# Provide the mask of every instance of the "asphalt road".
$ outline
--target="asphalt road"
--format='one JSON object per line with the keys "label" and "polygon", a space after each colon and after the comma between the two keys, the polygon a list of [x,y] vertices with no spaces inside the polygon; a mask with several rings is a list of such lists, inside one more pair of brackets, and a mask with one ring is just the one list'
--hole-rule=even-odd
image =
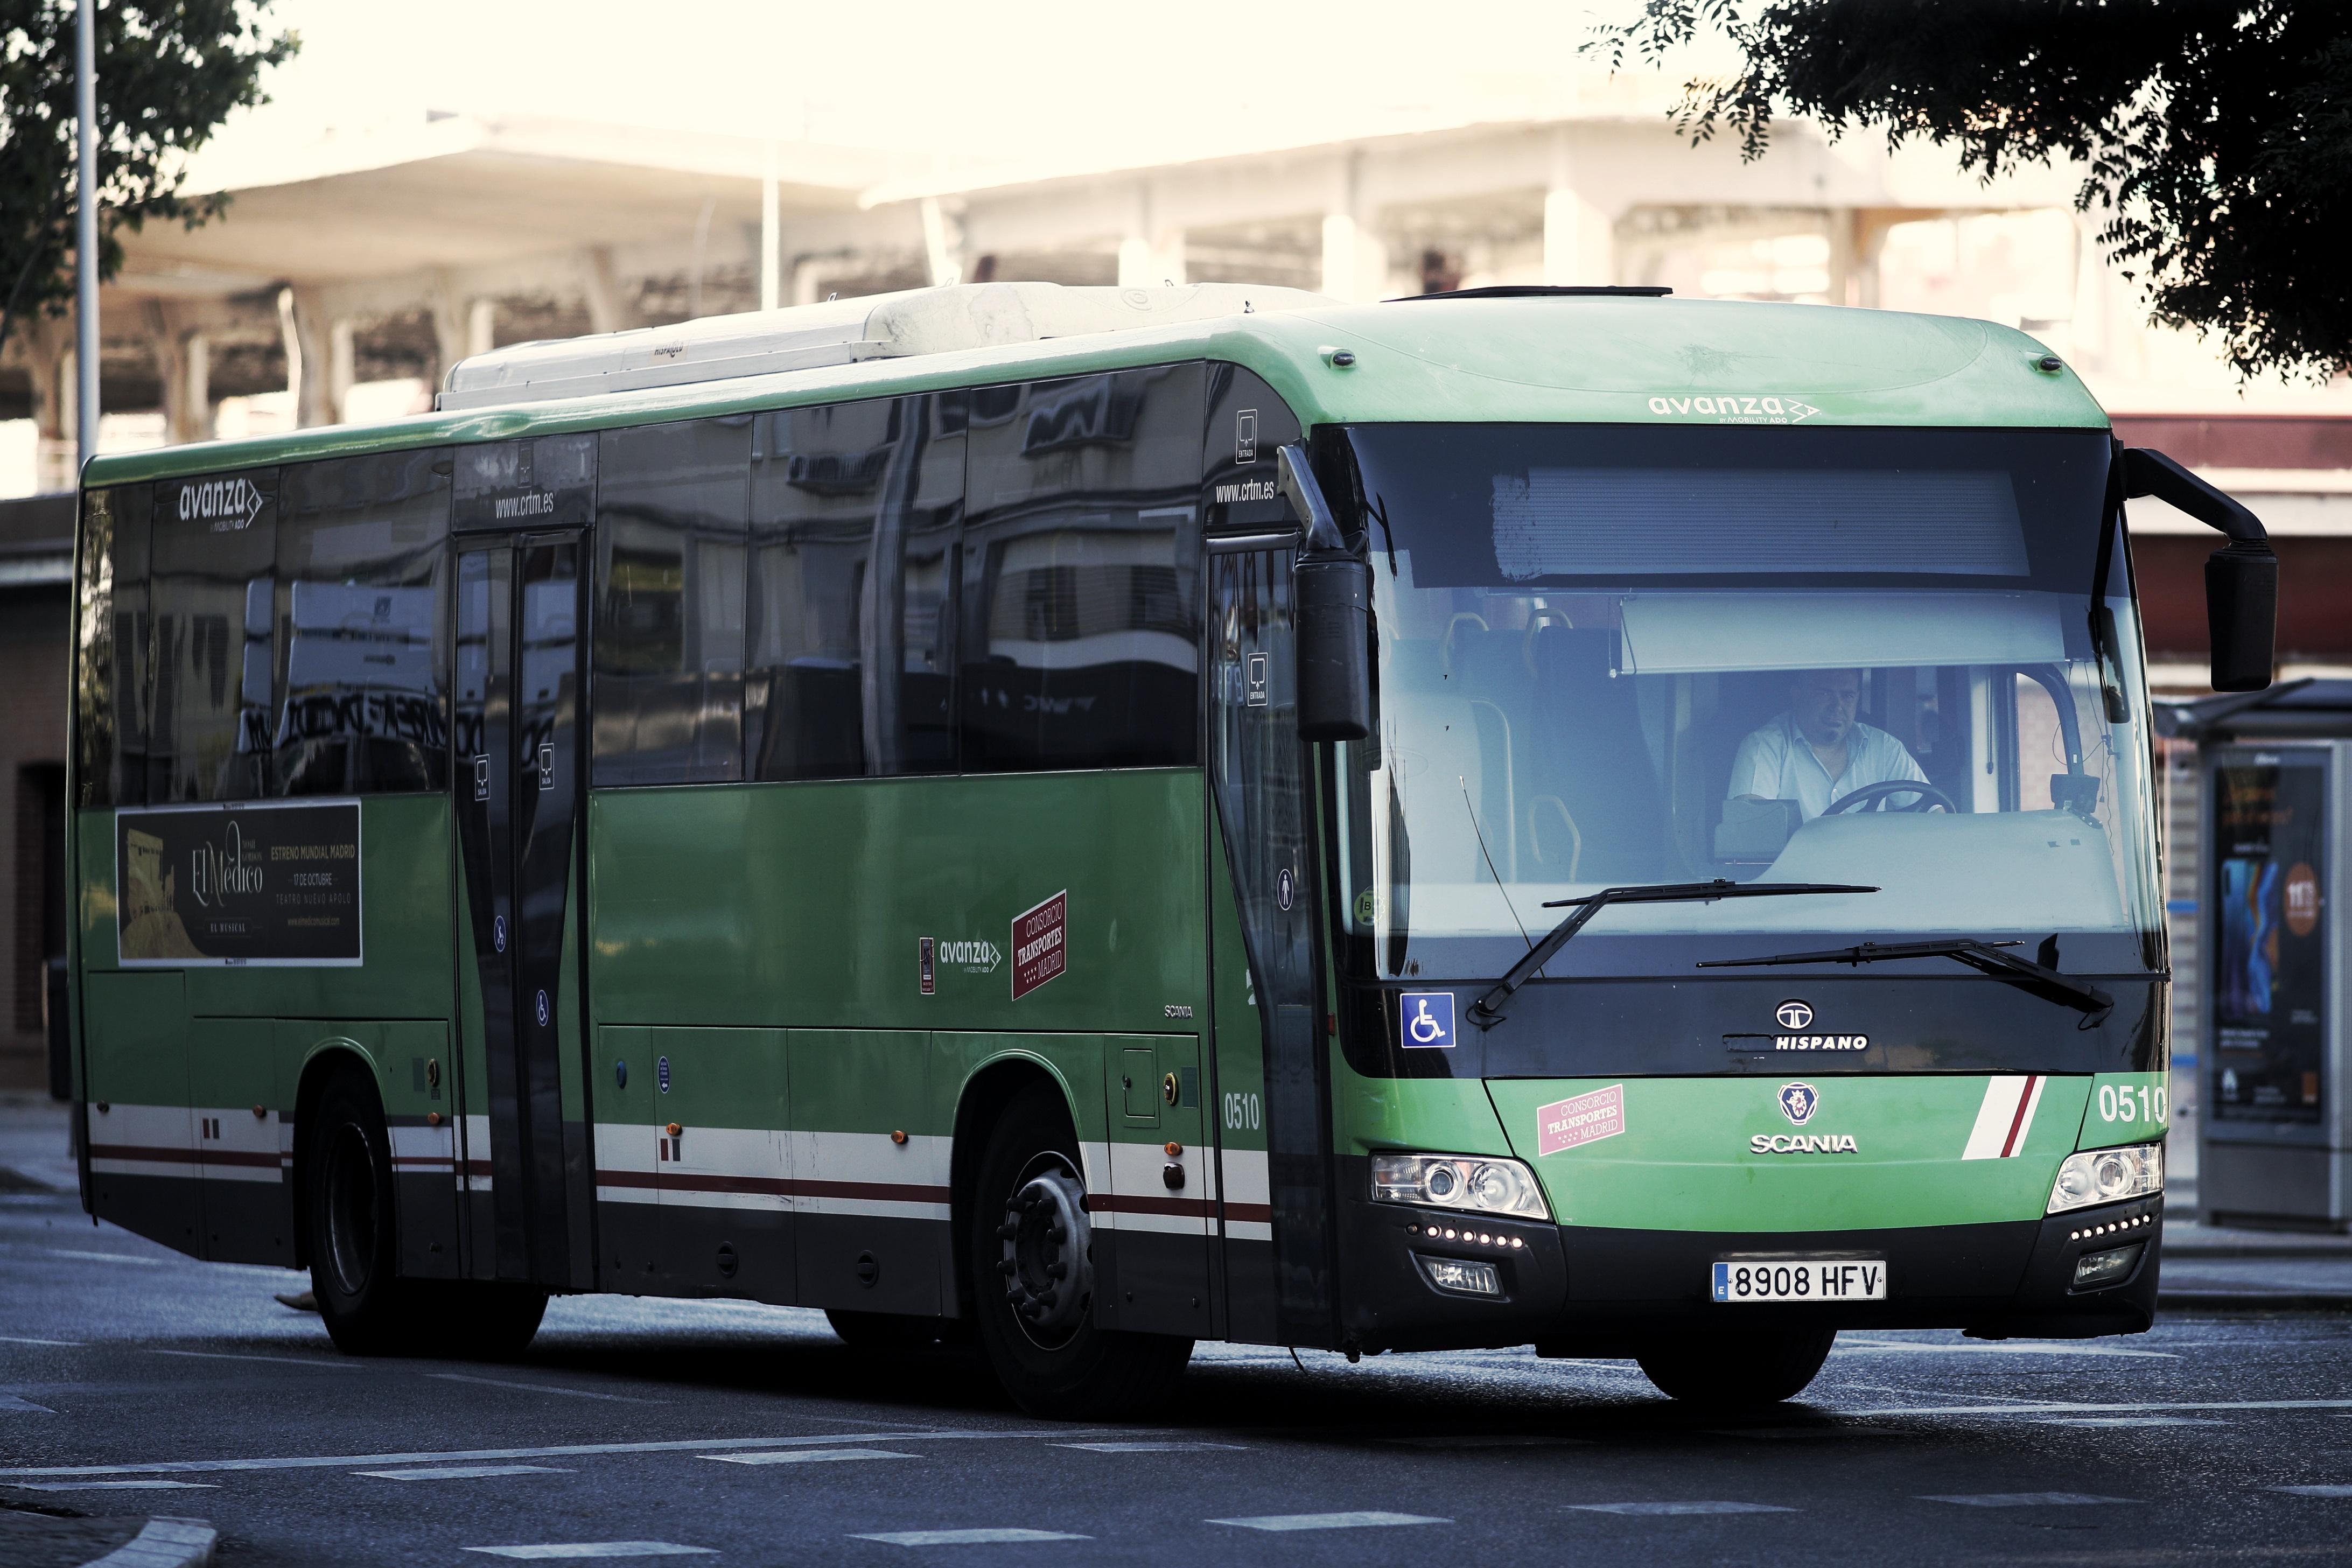
{"label": "asphalt road", "polygon": [[[0,1194],[0,1501],[88,1513],[201,1516],[221,1527],[224,1564],[466,1564],[502,1560],[474,1549],[652,1542],[726,1564],[1261,1563],[2021,1562],[2095,1563],[2352,1561],[2352,1317],[2172,1321],[2147,1337],[2079,1344],[1979,1345],[1946,1333],[1849,1335],[1804,1401],[1742,1423],[1689,1413],[1655,1394],[1630,1363],[1539,1363],[1525,1352],[1367,1358],[1204,1347],[1178,1408],[1150,1428],[1066,1428],[1024,1417],[959,1353],[863,1357],[840,1345],[813,1311],[614,1298],[557,1302],[526,1360],[507,1365],[340,1358],[318,1322],[271,1299],[299,1281],[278,1270],[200,1264],[82,1217],[69,1194]],[[932,1531],[1038,1533],[923,1544]]]}

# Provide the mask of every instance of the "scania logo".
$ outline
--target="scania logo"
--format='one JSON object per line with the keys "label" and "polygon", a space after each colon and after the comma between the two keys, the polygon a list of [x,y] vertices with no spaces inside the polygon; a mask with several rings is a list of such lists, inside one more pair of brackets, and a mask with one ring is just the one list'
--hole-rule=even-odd
{"label": "scania logo", "polygon": [[1778,1092],[1779,1107],[1790,1123],[1801,1127],[1811,1121],[1819,1107],[1820,1098],[1818,1090],[1809,1083],[1799,1081],[1781,1085]]}
{"label": "scania logo", "polygon": [[1776,1019],[1784,1029],[1798,1031],[1807,1028],[1813,1020],[1814,1013],[1810,1005],[1801,1000],[1791,999],[1781,1003],[1775,1013]]}

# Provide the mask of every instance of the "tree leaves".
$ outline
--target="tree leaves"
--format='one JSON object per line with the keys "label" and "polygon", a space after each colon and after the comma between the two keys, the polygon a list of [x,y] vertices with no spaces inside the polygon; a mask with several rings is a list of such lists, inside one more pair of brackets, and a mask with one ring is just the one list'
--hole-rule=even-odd
{"label": "tree leaves", "polygon": [[2065,156],[2086,170],[2075,205],[2103,217],[2097,237],[2116,263],[2145,286],[2155,321],[2217,333],[2240,374],[2282,372],[2320,380],[2352,364],[2352,274],[2336,261],[2352,239],[2352,211],[2339,196],[2352,170],[2352,9],[2291,0],[1982,0],[1928,5],[1889,0],[1649,0],[1638,19],[1600,28],[1586,49],[1619,69],[1629,56],[1656,65],[1706,27],[1728,37],[1745,63],[1728,77],[1687,81],[1674,112],[1677,128],[1699,141],[1727,128],[1750,160],[1766,151],[1774,115],[1808,115],[1835,133],[1883,126],[1892,146],[1916,137],[1957,151],[1961,166],[1989,180],[2021,165]]}
{"label": "tree leaves", "polygon": [[[100,277],[111,278],[122,263],[120,231],[157,218],[197,226],[223,210],[225,195],[183,196],[184,161],[235,108],[261,103],[260,75],[292,56],[299,42],[290,32],[269,37],[260,19],[269,0],[104,0],[95,14]],[[33,312],[64,315],[73,294],[70,263],[77,219],[75,9],[64,0],[0,0],[0,344],[12,320]]]}

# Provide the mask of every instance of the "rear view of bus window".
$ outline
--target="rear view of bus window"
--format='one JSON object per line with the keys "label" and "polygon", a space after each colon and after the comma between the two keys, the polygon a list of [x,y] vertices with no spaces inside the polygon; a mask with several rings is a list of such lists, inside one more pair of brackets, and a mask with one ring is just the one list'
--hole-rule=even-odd
{"label": "rear view of bus window", "polygon": [[154,487],[151,548],[152,674],[147,799],[151,804],[252,799],[266,794],[273,661],[273,573],[278,508],[277,469],[257,469],[159,483]]}

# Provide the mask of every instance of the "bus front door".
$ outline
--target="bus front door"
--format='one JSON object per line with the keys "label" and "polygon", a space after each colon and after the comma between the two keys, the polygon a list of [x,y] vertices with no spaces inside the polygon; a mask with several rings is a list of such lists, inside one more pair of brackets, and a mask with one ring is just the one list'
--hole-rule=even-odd
{"label": "bus front door", "polygon": [[[1212,541],[1210,551],[1211,743],[1215,795],[1238,933],[1213,914],[1218,985],[1217,1041],[1226,1274],[1234,1337],[1308,1346],[1335,1344],[1328,1069],[1315,975],[1313,922],[1318,906],[1308,808],[1307,752],[1297,731],[1291,551]],[[1246,981],[1244,1005],[1231,1009],[1229,976]]]}
{"label": "bus front door", "polygon": [[581,696],[584,689],[585,545],[582,534],[566,531],[461,543],[458,553],[454,807],[462,855],[462,913],[459,986],[467,1092],[461,1157],[470,1226],[470,1274],[572,1289],[593,1286],[593,1183],[577,944],[567,941],[576,923],[580,822],[584,802]]}

